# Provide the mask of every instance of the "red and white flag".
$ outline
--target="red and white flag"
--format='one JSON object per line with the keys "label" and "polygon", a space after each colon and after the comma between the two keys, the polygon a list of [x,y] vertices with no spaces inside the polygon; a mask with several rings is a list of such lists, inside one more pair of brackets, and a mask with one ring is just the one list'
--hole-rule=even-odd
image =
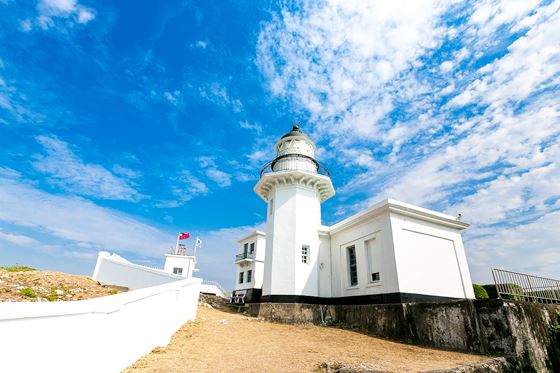
{"label": "red and white flag", "polygon": [[179,233],[178,240],[182,240],[187,239],[190,237],[190,233],[181,233],[183,232]]}

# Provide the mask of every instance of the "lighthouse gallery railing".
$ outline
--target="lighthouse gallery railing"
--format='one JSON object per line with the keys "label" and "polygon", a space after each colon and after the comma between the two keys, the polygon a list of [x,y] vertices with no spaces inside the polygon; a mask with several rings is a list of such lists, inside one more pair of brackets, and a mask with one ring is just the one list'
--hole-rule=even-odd
{"label": "lighthouse gallery railing", "polygon": [[315,167],[315,171],[319,174],[331,177],[327,168],[323,166],[313,158],[309,156],[301,154],[285,154],[278,157],[273,160],[268,162],[261,168],[259,177],[262,177],[265,173],[274,172],[274,167],[278,161],[288,158],[292,158],[296,160],[304,160],[311,161]]}

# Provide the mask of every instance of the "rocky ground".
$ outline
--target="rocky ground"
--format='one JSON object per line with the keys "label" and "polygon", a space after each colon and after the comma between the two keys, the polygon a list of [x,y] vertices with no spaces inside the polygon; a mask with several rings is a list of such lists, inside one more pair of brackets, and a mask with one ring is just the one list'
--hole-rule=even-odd
{"label": "rocky ground", "polygon": [[209,296],[202,296],[196,321],[187,323],[176,333],[168,346],[164,348],[158,348],[124,371],[128,373],[155,372],[338,372],[346,371],[389,372],[416,372],[446,369],[481,362],[489,357],[424,348],[393,342],[338,328],[309,325],[296,325],[276,324],[230,311],[221,301]]}
{"label": "rocky ground", "polygon": [[37,270],[27,267],[8,267],[6,268],[0,268],[0,302],[19,302],[62,301],[79,300],[99,297],[118,293],[127,290],[126,288],[112,287],[102,285],[87,276],[70,275],[65,273]]}

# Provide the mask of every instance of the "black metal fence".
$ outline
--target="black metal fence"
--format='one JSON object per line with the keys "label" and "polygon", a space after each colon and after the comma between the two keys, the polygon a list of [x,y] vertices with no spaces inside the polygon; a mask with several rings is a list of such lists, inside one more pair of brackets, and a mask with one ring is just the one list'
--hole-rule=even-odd
{"label": "black metal fence", "polygon": [[503,299],[543,303],[560,303],[560,281],[552,279],[498,269],[492,269],[492,273],[498,296]]}

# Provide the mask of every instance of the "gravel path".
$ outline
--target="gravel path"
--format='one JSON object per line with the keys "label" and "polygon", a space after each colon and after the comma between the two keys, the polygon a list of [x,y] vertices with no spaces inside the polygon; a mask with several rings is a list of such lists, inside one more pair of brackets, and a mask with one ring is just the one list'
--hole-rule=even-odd
{"label": "gravel path", "polygon": [[341,329],[308,325],[299,326],[270,323],[238,314],[201,305],[198,310],[197,320],[186,324],[175,334],[171,342],[166,348],[157,349],[124,371],[130,373],[151,372],[318,372],[321,363],[331,362],[385,372],[415,372],[454,367],[487,359],[488,357],[438,350],[397,343]]}

